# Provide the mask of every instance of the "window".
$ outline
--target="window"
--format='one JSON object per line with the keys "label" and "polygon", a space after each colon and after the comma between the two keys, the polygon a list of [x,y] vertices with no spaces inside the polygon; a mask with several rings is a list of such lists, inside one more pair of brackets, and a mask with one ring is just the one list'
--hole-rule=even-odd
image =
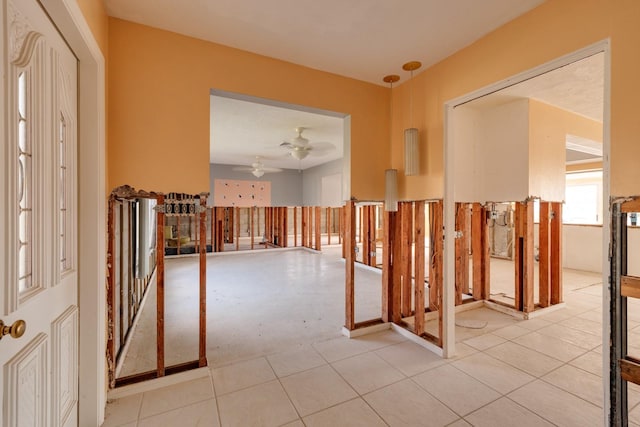
{"label": "window", "polygon": [[18,265],[18,287],[20,294],[32,288],[32,208],[31,204],[32,192],[32,162],[31,141],[28,129],[29,119],[28,110],[27,75],[25,70],[18,74],[18,101],[17,110],[18,130],[17,151],[18,173],[17,177],[18,213],[18,236],[19,242]]}
{"label": "window", "polygon": [[563,222],[567,224],[602,224],[602,171],[592,171],[586,172],[570,173],[566,175],[566,183],[565,204],[563,210]]}

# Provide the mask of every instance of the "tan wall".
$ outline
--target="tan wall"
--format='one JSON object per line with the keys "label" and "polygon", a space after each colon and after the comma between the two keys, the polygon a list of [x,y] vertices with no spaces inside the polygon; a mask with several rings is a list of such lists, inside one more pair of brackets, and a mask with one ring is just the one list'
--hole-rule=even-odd
{"label": "tan wall", "polygon": [[530,196],[538,196],[547,201],[564,201],[564,186],[566,169],[565,158],[566,135],[570,134],[583,137],[595,141],[602,142],[602,124],[598,122],[553,106],[534,100],[529,100],[529,182]]}
{"label": "tan wall", "polygon": [[[109,19],[109,182],[110,187],[127,183],[142,188],[163,191],[205,192],[208,187],[206,152],[208,144],[208,88],[215,88],[352,114],[352,197],[379,201],[383,195],[383,170],[391,164],[402,171],[402,129],[411,125],[420,128],[422,146],[421,175],[406,178],[400,173],[400,196],[404,199],[427,199],[443,197],[443,149],[444,103],[607,38],[611,39],[611,186],[613,195],[640,194],[640,169],[636,166],[640,153],[640,126],[635,107],[640,94],[640,55],[636,54],[640,41],[640,2],[636,0],[549,0],[537,8],[505,25],[415,77],[413,83],[413,123],[409,123],[409,83],[393,89],[392,156],[388,161],[388,89],[225,47],[115,19]],[[183,155],[171,149],[176,144],[181,144]]]}
{"label": "tan wall", "polygon": [[583,163],[568,165],[566,165],[566,172],[570,172],[589,171],[602,170],[603,166],[602,162],[591,162],[587,163]]}
{"label": "tan wall", "polygon": [[[475,164],[476,174],[471,181],[461,184],[465,186],[479,184],[481,191],[472,199],[466,201],[471,202],[505,202],[526,199],[530,193],[529,186],[529,104],[528,99],[518,99],[479,111],[476,144],[471,155],[475,155]],[[455,158],[455,164],[458,165],[459,158]],[[455,166],[454,173],[459,170]],[[465,156],[471,153],[461,153]]]}
{"label": "tan wall", "polygon": [[209,90],[213,88],[344,113],[351,114],[352,173],[351,180],[351,195],[359,199],[383,199],[383,172],[389,165],[388,156],[373,156],[377,152],[388,152],[389,89],[382,86],[366,83],[211,43],[117,19],[111,18],[109,22],[109,135],[108,154],[110,187],[128,184],[141,189],[161,191],[206,192],[209,188]]}
{"label": "tan wall", "polygon": [[[107,124],[109,123],[108,106],[108,87],[109,83],[108,72],[108,21],[109,19],[104,6],[103,0],[77,0],[83,15],[88,24],[90,29],[100,48],[105,60],[105,92],[105,120]],[[105,169],[106,173],[105,186],[105,194],[109,194],[112,188],[108,186],[109,166],[106,161]],[[105,139],[108,145],[109,138],[108,135],[108,124],[105,128]]]}
{"label": "tan wall", "polygon": [[533,100],[529,100],[529,143],[528,147],[529,153],[529,196],[536,196],[547,201],[563,201],[565,197],[565,190],[564,186],[566,161],[565,157],[566,138],[564,114],[564,110]]}
{"label": "tan wall", "polygon": [[602,142],[602,123],[535,100],[521,98],[497,105],[477,107],[471,102],[455,109],[453,115],[455,122],[453,132],[454,180],[455,200],[467,202],[478,201],[482,202],[519,201],[534,197],[549,201],[563,201],[565,197],[565,175],[567,170],[565,159],[566,135],[571,134]]}
{"label": "tan wall", "polygon": [[611,18],[612,59],[611,64],[611,142],[611,194],[615,196],[623,196],[640,195],[640,169],[637,164],[640,157],[640,145],[638,137],[640,133],[640,120],[638,120],[638,100],[640,96],[640,56],[637,51],[640,44],[640,3],[636,0],[614,0],[606,3],[613,3]]}
{"label": "tan wall", "polygon": [[[640,56],[637,51],[640,44],[640,2],[635,0],[550,0],[526,14],[512,21],[415,77],[413,98],[414,124],[421,132],[422,153],[421,176],[401,178],[400,195],[407,199],[437,198],[443,196],[443,119],[444,103],[602,40],[610,37],[612,49],[611,58],[611,188],[614,195],[640,194],[640,170],[637,166],[637,160],[640,156],[640,122],[637,118],[637,100],[640,96]],[[402,170],[402,130],[408,124],[409,85],[405,83],[393,89],[394,116],[392,126],[394,155],[392,159],[394,167]]]}
{"label": "tan wall", "polygon": [[76,0],[103,54],[106,56],[108,49],[108,17],[105,10],[103,0]]}

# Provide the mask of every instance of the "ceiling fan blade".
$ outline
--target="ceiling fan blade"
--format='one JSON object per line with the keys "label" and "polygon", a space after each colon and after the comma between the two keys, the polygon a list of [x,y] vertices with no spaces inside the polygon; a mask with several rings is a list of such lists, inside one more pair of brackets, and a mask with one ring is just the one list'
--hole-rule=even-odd
{"label": "ceiling fan blade", "polygon": [[320,157],[325,156],[329,154],[330,150],[317,150],[313,149],[315,150],[309,150],[309,155],[316,157]]}
{"label": "ceiling fan blade", "polygon": [[282,169],[279,168],[263,167],[262,170],[263,171],[266,173],[273,173],[282,172]]}
{"label": "ceiling fan blade", "polygon": [[336,149],[336,147],[334,144],[327,142],[316,142],[310,144],[310,148],[311,148],[316,151],[328,151]]}
{"label": "ceiling fan blade", "polygon": [[291,147],[280,145],[273,145],[266,148],[264,152],[269,154],[263,158],[266,160],[280,160],[284,157],[288,156],[290,151],[293,148]]}
{"label": "ceiling fan blade", "polygon": [[278,146],[285,148],[292,148],[293,146],[294,145],[289,142],[285,141],[283,142]]}
{"label": "ceiling fan blade", "polygon": [[[280,156],[278,155],[274,156],[270,154],[269,155],[261,154],[260,155],[248,156],[246,156],[247,162],[248,163],[260,162],[267,161],[275,160]],[[273,147],[267,147],[267,151],[273,149]]]}
{"label": "ceiling fan blade", "polygon": [[255,169],[251,167],[239,166],[237,167],[233,167],[232,170],[235,171],[246,172],[250,172],[254,170]]}

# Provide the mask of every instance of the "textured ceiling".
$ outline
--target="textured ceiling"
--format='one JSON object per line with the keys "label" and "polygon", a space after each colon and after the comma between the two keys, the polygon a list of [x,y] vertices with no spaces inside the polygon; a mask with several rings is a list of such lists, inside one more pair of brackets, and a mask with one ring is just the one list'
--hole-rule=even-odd
{"label": "textured ceiling", "polygon": [[603,122],[604,90],[604,54],[600,53],[554,70],[526,81],[470,102],[469,105],[479,108],[484,108],[522,98],[532,98],[584,116],[600,122]]}
{"label": "textured ceiling", "polygon": [[[293,169],[305,169],[343,157],[343,119],[341,115],[327,112],[312,111],[307,108],[282,104],[276,105],[272,102],[218,93],[211,96],[211,121],[210,132],[211,136],[210,163],[238,165],[249,165],[260,155],[265,166]],[[310,143],[329,142],[336,148],[317,156],[313,149],[310,155],[301,161],[292,158],[280,145],[283,141],[290,141],[297,136],[295,127],[304,127],[303,137],[308,139]]]}
{"label": "textured ceiling", "polygon": [[347,0],[105,0],[107,12],[111,16],[183,34],[317,69],[382,85],[382,76],[392,73],[400,74],[403,79],[409,76],[400,67],[406,62],[419,59],[425,67],[436,63],[518,16],[541,4],[544,0]]}

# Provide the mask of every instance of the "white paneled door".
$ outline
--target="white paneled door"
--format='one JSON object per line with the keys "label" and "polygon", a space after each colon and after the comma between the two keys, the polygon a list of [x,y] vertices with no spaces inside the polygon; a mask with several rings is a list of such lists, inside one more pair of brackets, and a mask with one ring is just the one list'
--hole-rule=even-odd
{"label": "white paneled door", "polygon": [[0,159],[0,317],[4,324],[0,346],[0,393],[2,400],[0,411],[0,424],[4,426],[77,426],[78,387],[77,210],[77,60],[36,0],[1,0],[0,65],[3,79],[0,88],[0,129],[2,136]]}

